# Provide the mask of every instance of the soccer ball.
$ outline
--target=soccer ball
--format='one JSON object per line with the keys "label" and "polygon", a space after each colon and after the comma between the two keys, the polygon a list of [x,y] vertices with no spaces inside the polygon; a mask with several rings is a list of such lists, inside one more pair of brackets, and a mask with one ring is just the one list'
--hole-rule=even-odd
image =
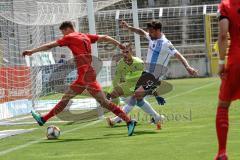
{"label": "soccer ball", "polygon": [[46,135],[47,139],[51,140],[54,139],[58,139],[60,135],[60,129],[57,127],[53,125],[52,125],[47,128],[47,132]]}

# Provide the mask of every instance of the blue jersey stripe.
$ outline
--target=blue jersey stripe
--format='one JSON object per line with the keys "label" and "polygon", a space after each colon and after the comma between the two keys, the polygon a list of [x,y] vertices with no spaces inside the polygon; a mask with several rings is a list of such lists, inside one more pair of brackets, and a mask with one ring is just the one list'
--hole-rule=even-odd
{"label": "blue jersey stripe", "polygon": [[149,63],[150,67],[149,65],[149,71],[150,73],[154,73],[158,58],[160,54],[162,48],[163,40],[159,40],[157,44],[157,45],[153,51],[150,64]]}
{"label": "blue jersey stripe", "polygon": [[168,53],[167,57],[166,58],[163,63],[163,67],[170,54]]}

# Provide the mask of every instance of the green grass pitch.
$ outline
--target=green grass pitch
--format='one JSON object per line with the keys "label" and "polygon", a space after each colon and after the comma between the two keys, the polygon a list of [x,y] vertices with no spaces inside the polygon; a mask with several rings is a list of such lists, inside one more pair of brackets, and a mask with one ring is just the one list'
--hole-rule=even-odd
{"label": "green grass pitch", "polygon": [[[201,78],[199,79],[190,79],[168,80],[174,87],[173,91],[164,96],[168,103],[163,107],[158,106],[153,98],[149,99],[156,109],[167,116],[163,125],[163,129],[159,131],[155,130],[155,126],[149,124],[143,112],[136,107],[131,115],[137,117],[139,122],[136,128],[134,136],[130,137],[127,136],[127,128],[123,123],[114,128],[108,128],[105,121],[101,121],[84,123],[77,123],[70,125],[66,123],[57,124],[63,134],[61,135],[59,140],[46,140],[45,133],[47,126],[51,124],[51,121],[43,127],[39,127],[35,125],[9,126],[1,126],[0,130],[23,128],[38,128],[30,133],[14,136],[0,140],[0,160],[7,160],[76,160],[153,160],[157,159],[166,160],[211,160],[215,156],[217,149],[217,142],[215,130],[215,117],[219,85],[220,81],[216,78]],[[233,102],[230,114],[230,130],[228,145],[228,149],[230,160],[236,160],[240,159],[240,154],[239,150],[240,146],[240,111],[238,102]]]}

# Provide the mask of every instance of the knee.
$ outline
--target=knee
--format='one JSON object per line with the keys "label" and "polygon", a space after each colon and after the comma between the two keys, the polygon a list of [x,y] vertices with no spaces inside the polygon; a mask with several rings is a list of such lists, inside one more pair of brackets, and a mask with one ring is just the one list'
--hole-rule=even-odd
{"label": "knee", "polygon": [[65,101],[68,102],[72,97],[69,95],[64,95],[61,100],[65,102]]}
{"label": "knee", "polygon": [[62,100],[69,100],[76,96],[76,93],[65,93],[63,97],[62,96]]}
{"label": "knee", "polygon": [[135,92],[135,94],[134,95],[137,100],[142,100],[142,99],[144,96],[144,92]]}
{"label": "knee", "polygon": [[142,107],[145,103],[146,102],[142,99],[138,99],[140,100],[137,100],[137,106]]}
{"label": "knee", "polygon": [[219,107],[228,108],[230,107],[231,102],[229,101],[225,101],[219,100],[218,105]]}

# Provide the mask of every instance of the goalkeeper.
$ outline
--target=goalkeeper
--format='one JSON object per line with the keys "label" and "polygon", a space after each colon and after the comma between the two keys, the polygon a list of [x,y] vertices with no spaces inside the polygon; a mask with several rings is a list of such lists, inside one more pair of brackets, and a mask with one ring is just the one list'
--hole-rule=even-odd
{"label": "goalkeeper", "polygon": [[[111,99],[115,102],[119,103],[119,97],[128,97],[132,95],[133,95],[136,84],[142,73],[144,69],[144,63],[140,58],[132,56],[133,51],[132,50],[131,44],[124,44],[126,45],[126,49],[124,49],[122,54],[123,56],[118,63],[116,69],[115,76],[112,83],[113,87],[107,95],[107,99]],[[138,105],[141,109],[154,118],[154,122],[156,123],[158,129],[162,128],[161,127],[160,121],[165,117],[159,115],[152,107],[148,102],[147,105],[142,106]],[[122,121],[120,117],[116,117],[111,119],[109,118],[106,119],[110,127],[111,127],[115,126],[113,125]],[[127,105],[123,107],[123,111],[128,114],[132,109],[133,109],[134,105]],[[165,101],[162,97],[157,96],[158,103],[162,105],[164,105]]]}

